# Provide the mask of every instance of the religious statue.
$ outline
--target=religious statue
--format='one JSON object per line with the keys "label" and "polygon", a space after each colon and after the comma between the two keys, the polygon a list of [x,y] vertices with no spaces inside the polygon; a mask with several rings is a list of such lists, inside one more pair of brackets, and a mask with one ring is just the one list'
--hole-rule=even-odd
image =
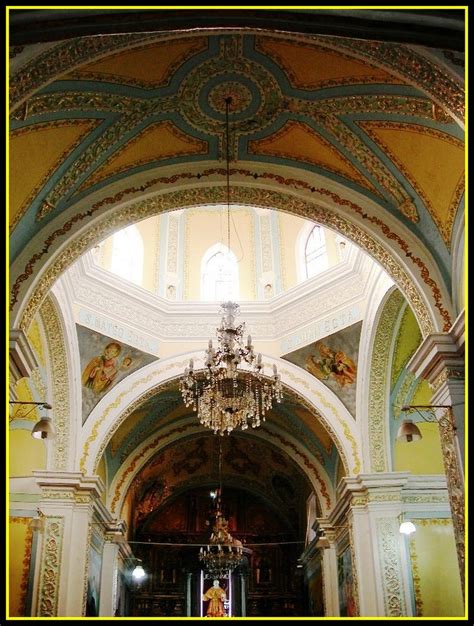
{"label": "religious statue", "polygon": [[213,581],[213,586],[209,588],[203,596],[203,600],[205,601],[209,600],[209,604],[206,612],[207,617],[225,617],[224,606],[224,600],[226,599],[226,595],[225,590],[220,587],[218,579]]}

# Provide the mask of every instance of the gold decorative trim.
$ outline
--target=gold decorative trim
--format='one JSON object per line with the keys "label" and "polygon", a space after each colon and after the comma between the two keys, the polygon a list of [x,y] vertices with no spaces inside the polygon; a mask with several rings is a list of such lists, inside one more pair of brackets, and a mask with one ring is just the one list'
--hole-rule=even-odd
{"label": "gold decorative trim", "polygon": [[[116,150],[101,164],[97,173],[90,176],[81,186],[78,191],[80,192],[120,173],[151,163],[179,157],[194,155],[207,155],[209,151],[209,147],[208,142],[196,138],[182,131],[170,120],[165,120],[152,123]],[[106,173],[102,172],[107,166],[148,135],[156,130],[158,126],[169,132],[178,140],[189,144],[189,151],[183,150],[169,153],[163,156],[154,158],[138,159],[133,163],[124,165]],[[196,150],[192,150],[192,146],[196,146]]]}
{"label": "gold decorative trim", "polygon": [[54,414],[54,420],[56,431],[56,437],[54,441],[54,458],[53,469],[58,470],[66,470],[68,465],[69,442],[71,411],[69,393],[68,363],[65,346],[65,341],[59,314],[51,298],[48,295],[41,305],[40,314],[43,325],[45,329],[47,345],[49,354],[49,361],[52,365],[51,373]]}
{"label": "gold decorative trim", "polygon": [[39,587],[38,611],[39,617],[53,617],[57,615],[60,580],[60,572],[62,553],[62,546],[64,530],[64,518],[59,516],[48,516],[45,521],[44,540],[42,556],[41,562],[42,566],[40,574]]}
{"label": "gold decorative trim", "polygon": [[381,563],[383,592],[384,598],[385,616],[390,617],[400,617],[407,614],[403,590],[402,575],[402,571],[400,559],[400,543],[398,525],[397,521],[392,518],[380,518],[376,519],[378,543],[378,552]]}
{"label": "gold decorative trim", "polygon": [[[184,368],[188,361],[177,361],[169,364],[165,367],[156,370],[147,376],[138,380],[130,387],[119,394],[115,401],[108,405],[100,416],[93,425],[91,433],[84,444],[83,451],[80,461],[80,470],[86,473],[86,465],[90,447],[98,436],[100,427],[106,419],[111,411],[119,406],[123,398],[129,394],[135,389],[141,385],[153,381],[164,372],[177,367]],[[100,456],[97,456],[95,462],[95,469],[100,461]],[[134,409],[142,402],[142,398],[141,400],[134,403]],[[151,395],[157,392],[155,389],[147,391]],[[110,438],[114,432],[113,430],[108,433]],[[120,424],[116,424],[117,429]]]}
{"label": "gold decorative trim", "polygon": [[[283,127],[271,135],[262,139],[248,141],[248,150],[250,154],[260,154],[284,158],[294,161],[310,163],[311,164],[334,173],[343,178],[355,182],[363,187],[374,189],[368,180],[358,171],[356,166],[339,151],[334,145],[304,122],[291,120],[285,123]],[[304,159],[294,153],[281,151],[273,151],[268,145],[292,132],[296,128],[300,129],[303,133],[308,133],[319,141],[332,153],[337,157],[345,162],[353,171],[352,175],[340,169],[336,166],[317,160]]]}
{"label": "gold decorative trim", "polygon": [[354,535],[353,522],[351,518],[348,525],[349,533],[349,543],[351,554],[352,567],[353,579],[353,596],[355,607],[355,616],[359,616],[360,614],[359,582],[358,579],[356,563],[354,544]]}
{"label": "gold decorative trim", "polygon": [[445,367],[442,371],[433,381],[428,383],[431,388],[434,392],[438,391],[448,380],[453,379],[458,380],[465,379],[465,369],[462,367],[457,368]]}
{"label": "gold decorative trim", "polygon": [[414,539],[410,537],[409,542],[409,551],[411,564],[413,587],[414,591],[415,603],[415,607],[416,617],[423,617],[423,603],[421,591],[421,579],[418,564],[418,556],[416,552]]}
{"label": "gold decorative trim", "polygon": [[381,472],[388,471],[387,444],[385,437],[386,418],[388,409],[386,402],[387,387],[389,383],[389,369],[390,347],[395,327],[397,323],[399,313],[405,301],[401,292],[397,289],[389,297],[384,306],[378,323],[372,350],[372,355],[370,367],[369,388],[368,396],[369,400],[368,413],[368,429],[370,464],[372,472]]}

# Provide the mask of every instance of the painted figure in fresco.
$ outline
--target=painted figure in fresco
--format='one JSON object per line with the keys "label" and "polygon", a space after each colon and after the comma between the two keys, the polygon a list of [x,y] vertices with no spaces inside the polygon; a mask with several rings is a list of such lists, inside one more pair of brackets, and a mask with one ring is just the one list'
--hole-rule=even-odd
{"label": "painted figure in fresco", "polygon": [[332,376],[341,387],[355,383],[357,368],[353,360],[342,351],[334,351],[324,344],[322,342],[319,346],[320,358],[318,359],[313,355],[309,355],[305,364],[308,371],[320,380],[325,380]]}
{"label": "painted figure in fresco", "polygon": [[203,600],[205,601],[209,600],[209,604],[206,612],[207,617],[221,617],[225,616],[224,607],[224,600],[226,599],[226,595],[225,590],[220,587],[218,579],[213,581],[213,586],[209,588],[203,596]]}
{"label": "painted figure in fresco", "polygon": [[129,356],[127,354],[127,356],[123,358],[121,365],[121,369],[127,369],[132,365],[133,359]]}
{"label": "painted figure in fresco", "polygon": [[121,351],[121,345],[116,342],[111,342],[105,346],[104,353],[100,356],[94,357],[85,368],[82,374],[82,381],[83,385],[91,389],[96,393],[101,393],[109,388],[117,374],[118,369],[116,360]]}

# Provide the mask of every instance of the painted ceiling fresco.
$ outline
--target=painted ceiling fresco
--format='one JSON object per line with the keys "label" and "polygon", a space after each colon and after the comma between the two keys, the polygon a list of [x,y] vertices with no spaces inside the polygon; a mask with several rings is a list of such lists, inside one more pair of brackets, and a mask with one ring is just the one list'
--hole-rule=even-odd
{"label": "painted ceiling fresco", "polygon": [[[447,110],[462,117],[462,103],[454,81],[417,58],[424,91],[414,86],[406,50],[401,46],[333,37],[273,36],[263,33],[256,35],[181,36],[163,41],[146,34],[127,41],[111,37],[108,49],[101,41],[97,58],[73,57],[80,48],[80,40],[71,40],[50,53],[42,67],[65,67],[63,75],[34,92],[34,64],[27,65],[12,82],[10,224],[12,229],[11,250],[14,258],[33,235],[79,200],[106,187],[138,176],[144,191],[153,179],[164,187],[178,180],[196,182],[180,165],[204,163],[200,181],[220,172],[223,166],[223,135],[226,96],[232,96],[230,122],[233,164],[233,172],[251,180],[266,175],[252,172],[252,163],[274,166],[291,166],[326,177],[328,183],[339,183],[368,197],[416,234],[431,250],[449,282],[451,236],[456,213],[464,197],[464,135]],[[177,179],[157,178],[157,166],[176,165]],[[21,101],[21,93],[29,89],[32,95]],[[438,105],[444,97],[446,108]]]}
{"label": "painted ceiling fresco", "polygon": [[308,480],[294,462],[273,447],[264,442],[233,433],[229,437],[219,438],[208,432],[203,435],[175,443],[153,457],[135,477],[130,488],[130,494],[134,502],[134,526],[140,525],[149,514],[163,506],[167,501],[181,491],[206,485],[216,489],[219,485],[219,443],[222,447],[222,482],[228,487],[245,485],[249,492],[260,495],[287,513],[307,498],[311,490]]}
{"label": "painted ceiling fresco", "polygon": [[301,367],[320,380],[325,384],[339,397],[354,418],[356,411],[357,367],[362,321],[297,350],[281,357]]}
{"label": "painted ceiling fresco", "polygon": [[78,340],[81,370],[82,408],[82,423],[84,423],[92,410],[105,395],[119,382],[127,376],[142,367],[156,360],[157,357],[145,353],[126,344],[79,325],[76,325]]}

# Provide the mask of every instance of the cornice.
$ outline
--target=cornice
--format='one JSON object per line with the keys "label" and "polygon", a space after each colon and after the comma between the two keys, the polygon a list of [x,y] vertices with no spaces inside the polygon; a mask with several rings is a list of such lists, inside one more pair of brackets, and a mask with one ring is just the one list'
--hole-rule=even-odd
{"label": "cornice", "polygon": [[[85,255],[59,279],[67,296],[67,300],[71,307],[81,307],[161,341],[203,340],[215,332],[217,308],[216,302],[171,302],[140,287],[124,281],[94,264],[90,255]],[[344,261],[320,275],[268,300],[257,302],[241,302],[241,311],[249,331],[257,340],[278,341],[289,335],[339,312],[348,307],[358,305],[361,319],[366,306],[367,296],[377,275],[375,264],[354,247]]]}

